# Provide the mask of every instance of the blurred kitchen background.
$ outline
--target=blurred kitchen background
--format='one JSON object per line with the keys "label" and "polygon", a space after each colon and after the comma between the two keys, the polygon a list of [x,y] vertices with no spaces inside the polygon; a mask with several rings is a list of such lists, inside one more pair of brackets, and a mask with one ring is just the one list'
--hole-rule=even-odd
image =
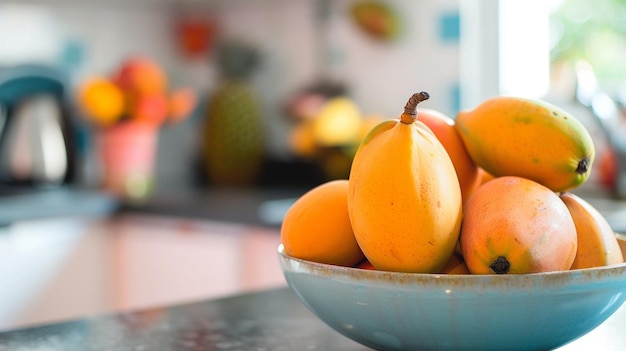
{"label": "blurred kitchen background", "polygon": [[[299,172],[288,167],[289,161],[298,161],[289,143],[289,134],[298,122],[289,115],[288,106],[299,93],[308,89],[330,94],[344,93],[356,103],[363,115],[376,114],[387,117],[395,117],[409,95],[417,89],[429,91],[433,97],[428,106],[453,115],[460,105],[459,66],[459,1],[395,1],[384,3],[391,13],[381,15],[383,21],[389,20],[391,28],[372,34],[357,25],[351,12],[352,1],[139,1],[126,2],[58,1],[52,7],[46,0],[4,4],[0,9],[0,29],[4,42],[0,62],[4,66],[27,62],[37,62],[60,67],[68,75],[72,99],[82,81],[93,75],[111,74],[127,58],[138,55],[152,58],[167,72],[173,84],[191,87],[197,91],[200,103],[193,117],[184,123],[161,131],[157,167],[156,188],[186,188],[199,181],[202,128],[206,115],[205,108],[220,81],[217,46],[223,40],[243,41],[257,52],[259,63],[250,76],[249,83],[259,99],[266,161],[288,172]],[[97,182],[98,165],[89,157],[80,165],[84,182]],[[80,146],[89,155],[90,140],[87,134]],[[196,47],[185,47],[191,36],[198,36]],[[298,180],[285,176],[283,180],[298,184]],[[303,179],[305,186],[320,179]],[[302,172],[293,176],[306,177],[312,173]],[[265,181],[281,184],[266,177]]]}
{"label": "blurred kitchen background", "polygon": [[[576,73],[582,59],[595,69],[601,87],[614,97],[624,96],[622,84],[626,69],[620,59],[624,52],[624,5],[618,0],[603,0],[592,6],[572,1],[537,1],[525,2],[453,0],[439,1],[278,0],[256,1],[195,1],[141,0],[104,2],[63,0],[51,2],[30,0],[18,2],[3,1],[0,6],[1,68],[6,69],[21,64],[41,64],[58,69],[67,79],[66,86],[75,131],[73,147],[77,148],[77,183],[96,187],[101,180],[101,166],[94,154],[94,127],[77,107],[80,85],[93,76],[112,76],[123,63],[133,57],[146,57],[158,63],[167,76],[170,87],[190,87],[197,93],[198,103],[188,120],[160,129],[154,186],[155,191],[214,185],[205,174],[203,155],[204,126],[209,116],[208,107],[224,76],[220,60],[221,42],[240,43],[240,55],[252,50],[256,61],[246,76],[246,82],[260,104],[248,108],[258,113],[262,124],[240,127],[250,133],[261,133],[263,163],[253,185],[312,185],[327,178],[344,177],[346,165],[337,157],[328,157],[337,150],[351,157],[354,141],[349,135],[325,142],[319,132],[311,137],[295,131],[307,119],[314,119],[321,103],[319,96],[345,95],[354,103],[363,119],[370,117],[395,118],[409,95],[416,90],[426,90],[433,96],[424,106],[442,111],[452,117],[461,109],[471,108],[487,97],[504,94],[547,98],[562,103],[571,103],[578,82]],[[340,128],[357,128],[348,121],[338,121]],[[359,5],[364,8],[365,15],[357,14]],[[231,50],[231,62],[239,52]]]}
{"label": "blurred kitchen background", "polygon": [[[0,328],[112,309],[131,308],[206,297],[264,285],[263,274],[270,273],[269,283],[282,282],[274,267],[263,270],[274,258],[276,231],[283,214],[296,195],[326,180],[346,177],[352,155],[365,130],[380,119],[397,117],[411,94],[425,89],[432,97],[423,105],[454,117],[459,110],[472,108],[488,97],[502,94],[544,98],[577,115],[593,134],[598,153],[591,180],[581,191],[589,194],[617,230],[623,230],[626,206],[620,206],[620,174],[626,174],[626,150],[622,133],[626,95],[626,3],[622,0],[575,1],[421,0],[54,0],[0,1],[0,111],[3,115],[0,157],[0,221],[9,228],[0,237],[0,266],[22,266],[36,246],[49,254],[31,262],[32,277],[63,261],[64,273],[48,283],[48,297],[26,303],[29,294],[3,289],[0,298],[11,303],[0,307]],[[84,111],[85,85],[96,77],[111,79],[137,57],[156,63],[167,78],[168,93],[183,89],[195,93],[190,113],[158,128],[154,173],[147,178],[128,180],[133,190],[121,197],[122,209],[229,222],[235,225],[148,222],[134,219],[120,223],[52,222],[21,223],[23,219],[49,218],[52,214],[79,215],[109,214],[120,206],[119,197],[101,197],[105,168],[98,151],[100,126]],[[81,252],[64,261],[64,252],[51,250],[42,227],[73,245],[81,238]],[[66,286],[76,284],[79,276],[83,293],[72,295],[75,309],[49,307],[68,296]],[[114,98],[93,94],[90,106],[110,107]],[[106,295],[114,275],[122,284],[109,299]],[[32,293],[35,278],[14,283]],[[1,279],[14,279],[16,270],[0,270]],[[222,255],[222,269],[206,260]],[[18,124],[14,116],[40,116]],[[97,235],[112,228],[117,229],[114,237]],[[102,257],[113,257],[114,265],[102,265]],[[178,273],[195,266],[186,279]],[[167,262],[178,267],[164,266],[163,255],[170,255]],[[211,252],[198,250],[210,241]],[[97,266],[98,273],[80,268]],[[197,279],[210,273],[214,280]],[[107,84],[98,87],[111,93]]]}

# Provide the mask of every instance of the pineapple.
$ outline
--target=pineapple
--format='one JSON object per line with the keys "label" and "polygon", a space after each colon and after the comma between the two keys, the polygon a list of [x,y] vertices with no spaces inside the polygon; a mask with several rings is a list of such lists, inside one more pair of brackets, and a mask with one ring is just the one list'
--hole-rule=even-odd
{"label": "pineapple", "polygon": [[202,132],[202,150],[204,169],[210,184],[217,185],[249,185],[255,182],[259,175],[263,163],[265,142],[260,103],[249,81],[252,74],[258,66],[259,60],[259,54],[256,49],[245,43],[234,41],[226,41],[219,45],[216,52],[218,69],[221,76],[221,82],[210,97],[208,103],[204,128]]}

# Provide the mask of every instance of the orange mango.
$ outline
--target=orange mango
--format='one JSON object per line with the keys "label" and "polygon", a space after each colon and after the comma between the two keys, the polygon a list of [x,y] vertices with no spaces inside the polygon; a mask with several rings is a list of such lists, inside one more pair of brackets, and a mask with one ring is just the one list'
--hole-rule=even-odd
{"label": "orange mango", "polygon": [[368,260],[364,260],[356,265],[355,267],[357,268],[369,270],[376,270],[376,269]]}
{"label": "orange mango", "polygon": [[458,132],[454,126],[454,120],[446,115],[438,111],[430,109],[418,109],[418,119],[429,127],[442,144],[448,153],[455,168],[460,185],[464,203],[479,184],[478,179],[478,168],[468,153]]}
{"label": "orange mango", "polygon": [[577,249],[577,236],[574,221],[567,208],[559,196],[548,188],[534,181],[514,176],[505,176],[491,180],[478,188],[465,205],[465,211],[460,238],[460,243],[464,259],[470,272],[476,274],[530,273],[567,270],[573,265]]}
{"label": "orange mango", "polygon": [[324,183],[310,190],[296,200],[286,213],[281,226],[281,241],[287,254],[294,257],[317,262],[346,266],[353,266],[365,258],[357,243],[350,222],[347,204],[348,180],[340,179]]}
{"label": "orange mango", "polygon": [[453,254],[449,260],[439,273],[444,274],[470,274],[466,264],[460,255]]}
{"label": "orange mango", "polygon": [[477,178],[478,186],[479,186],[485,183],[490,180],[494,179],[495,178],[494,176],[483,169],[479,167],[478,170]]}
{"label": "orange mango", "polygon": [[577,253],[571,269],[588,268],[616,264],[624,262],[624,259],[614,232],[611,227],[602,214],[589,203],[580,197],[568,192],[558,194],[568,208],[576,226],[578,243]]}

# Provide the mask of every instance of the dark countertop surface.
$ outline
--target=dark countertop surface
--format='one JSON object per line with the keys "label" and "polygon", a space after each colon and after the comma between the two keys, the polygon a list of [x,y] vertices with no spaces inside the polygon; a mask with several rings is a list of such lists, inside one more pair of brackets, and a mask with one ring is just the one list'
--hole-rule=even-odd
{"label": "dark countertop surface", "polygon": [[201,189],[162,189],[156,192],[144,201],[136,202],[128,202],[121,204],[120,210],[124,211],[139,212],[161,215],[207,219],[246,224],[273,227],[279,227],[285,212],[298,197],[305,193],[309,189],[302,187],[271,187],[267,188],[223,188]]}
{"label": "dark countertop surface", "polygon": [[118,200],[97,190],[63,186],[62,187],[40,188],[12,188],[0,187],[0,226],[10,224],[14,222],[47,217],[66,216],[80,216],[86,218],[108,216],[119,209],[120,204]]}
{"label": "dark countertop surface", "polygon": [[146,213],[150,214],[188,218],[207,219],[253,225],[272,227],[279,227],[284,214],[292,203],[300,196],[306,192],[307,188],[299,187],[243,188],[183,189],[162,189],[152,194],[146,199],[139,201],[123,201],[95,189],[85,189],[74,187],[59,187],[47,189],[26,189],[17,191],[3,192],[0,188],[0,226],[26,220],[58,216],[105,217],[121,211]]}
{"label": "dark countertop surface", "polygon": [[101,316],[0,333],[0,351],[60,350],[97,351],[182,350],[286,350],[355,351],[369,349],[342,336],[324,324],[305,308],[287,287],[225,298],[181,305]]}
{"label": "dark countertop surface", "polygon": [[[65,350],[89,351],[208,350],[276,350],[364,351],[369,349],[343,336],[326,325],[309,311],[288,288],[276,288],[222,298],[160,308],[98,316],[0,333],[0,351]],[[623,332],[626,309],[623,305],[618,311],[600,326],[581,338],[558,349],[562,351],[583,351],[594,350],[613,351],[624,350],[626,336]]]}

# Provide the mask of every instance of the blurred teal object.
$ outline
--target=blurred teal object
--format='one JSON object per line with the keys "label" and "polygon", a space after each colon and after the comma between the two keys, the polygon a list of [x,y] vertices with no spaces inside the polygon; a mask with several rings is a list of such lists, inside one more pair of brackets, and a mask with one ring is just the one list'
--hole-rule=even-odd
{"label": "blurred teal object", "polygon": [[[455,275],[388,272],[336,266],[305,261],[287,256],[281,244],[278,248],[279,261],[289,286],[309,309],[325,323],[343,335],[369,347],[380,350],[549,350],[566,344],[593,330],[615,312],[623,303],[626,298],[626,263],[612,266],[557,272],[514,275]],[[624,250],[624,236],[619,236],[621,249]]]}
{"label": "blurred teal object", "polygon": [[75,70],[84,63],[85,57],[85,45],[81,41],[77,40],[67,40],[64,45],[61,54],[61,64],[65,67],[70,71]]}
{"label": "blurred teal object", "polygon": [[458,12],[453,12],[449,13],[445,13],[440,15],[439,20],[439,37],[440,41],[445,42],[453,42],[458,43],[460,39],[460,16]]}
{"label": "blurred teal object", "polygon": [[56,97],[62,97],[65,92],[65,80],[60,71],[58,71],[50,67],[33,65],[27,65],[23,66],[17,66],[8,68],[0,69],[0,103],[8,109],[12,109],[24,99],[37,94],[51,94]]}

